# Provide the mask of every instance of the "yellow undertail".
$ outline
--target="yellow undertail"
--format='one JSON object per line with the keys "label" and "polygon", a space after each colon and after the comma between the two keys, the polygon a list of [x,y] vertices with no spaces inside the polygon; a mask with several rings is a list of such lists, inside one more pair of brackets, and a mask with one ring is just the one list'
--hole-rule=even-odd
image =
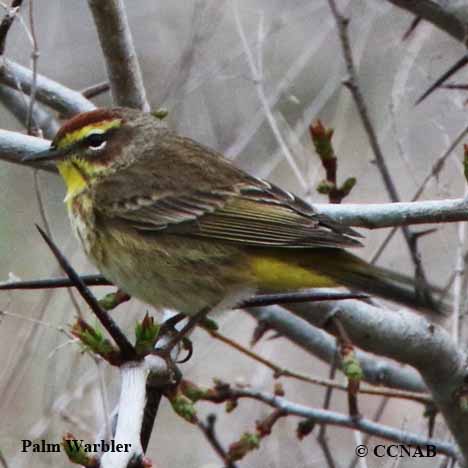
{"label": "yellow undertail", "polygon": [[269,291],[284,291],[308,288],[331,287],[340,285],[381,297],[412,308],[440,312],[441,306],[429,298],[416,294],[414,280],[408,276],[396,273],[390,270],[371,265],[358,257],[344,250],[328,248],[317,248],[313,249],[252,249],[250,256],[250,263],[253,274],[256,279],[259,289]]}

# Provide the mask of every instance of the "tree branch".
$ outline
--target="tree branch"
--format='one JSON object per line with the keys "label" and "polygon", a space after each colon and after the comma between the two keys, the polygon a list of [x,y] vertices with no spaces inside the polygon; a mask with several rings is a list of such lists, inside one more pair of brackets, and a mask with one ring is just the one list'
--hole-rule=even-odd
{"label": "tree branch", "polygon": [[114,102],[118,105],[149,111],[150,109],[143,83],[142,75],[127,18],[124,5],[122,0],[87,0],[89,4],[97,30],[101,47],[105,56],[107,72],[109,79]]}
{"label": "tree branch", "polygon": [[345,427],[404,444],[418,446],[435,445],[437,453],[443,453],[452,457],[457,457],[460,455],[452,444],[431,439],[426,439],[416,434],[409,433],[362,418],[358,419],[333,411],[308,407],[303,405],[292,402],[280,396],[268,394],[264,392],[250,389],[240,388],[236,388],[224,383],[220,383],[213,389],[203,392],[198,399],[220,403],[234,400],[242,398],[248,398],[260,401],[281,411],[283,415],[292,415],[301,417],[319,424],[324,424]]}
{"label": "tree branch", "polygon": [[[447,199],[430,201],[365,204],[313,204],[317,211],[345,225],[373,229],[416,224],[426,224],[468,221],[468,201],[464,199]],[[0,160],[4,160],[12,163],[32,166],[32,164],[20,161],[24,156],[47,149],[48,141],[5,130],[0,130]],[[57,172],[54,166],[43,164],[40,168],[50,171]],[[37,163],[33,167],[38,167]]]}
{"label": "tree branch", "polygon": [[287,308],[313,325],[326,329],[328,320],[333,315],[337,315],[345,327],[353,343],[367,351],[397,360],[415,367],[421,374],[434,399],[436,405],[442,413],[465,458],[468,459],[468,413],[461,408],[468,374],[466,354],[458,348],[450,336],[442,327],[429,323],[424,317],[404,311],[390,311],[374,307],[360,301],[341,301],[339,305],[324,302],[306,306],[299,304],[292,305]]}
{"label": "tree branch", "polygon": [[[28,112],[30,108],[30,99],[20,92],[5,86],[0,86],[0,101],[15,117],[21,124],[26,125],[27,122]],[[36,103],[32,110],[32,115],[31,120],[37,128],[41,130],[44,137],[51,140],[55,135],[59,128],[59,124],[50,112],[40,106]]]}
{"label": "tree branch", "polygon": [[[322,386],[328,389],[333,388],[341,391],[348,392],[349,390],[348,386],[337,382],[333,380],[319,377],[307,374],[300,373],[285,367],[281,367],[272,361],[239,344],[234,340],[225,336],[218,332],[213,330],[205,329],[212,337],[222,342],[272,370],[275,378],[285,377],[295,379],[312,384]],[[431,397],[427,394],[422,394],[415,392],[409,392],[400,390],[396,390],[388,388],[376,388],[368,386],[362,386],[358,389],[360,394],[406,399],[426,405],[432,403]]]}
{"label": "tree branch", "polygon": [[[80,93],[70,89],[38,73],[36,85],[36,97],[38,101],[52,108],[67,117],[70,117],[78,113],[95,109],[95,105]],[[15,62],[5,59],[0,67],[0,82],[5,84],[12,88],[21,90],[29,94],[31,92],[33,77],[32,71]]]}
{"label": "tree branch", "polygon": [[23,0],[12,0],[11,6],[7,11],[2,20],[0,24],[0,56],[4,54],[5,50],[6,43],[6,39],[9,31],[22,5]]}
{"label": "tree branch", "polygon": [[118,451],[111,451],[105,452],[100,461],[100,468],[126,468],[133,457],[139,458],[143,456],[143,451],[140,439],[140,432],[142,426],[146,395],[146,382],[147,370],[144,362],[138,363],[133,362],[120,367],[121,379],[121,388],[118,409],[118,413],[117,424],[114,437],[113,437],[115,444],[129,444],[130,450],[122,452]]}
{"label": "tree branch", "polygon": [[441,200],[414,202],[383,203],[373,204],[313,204],[318,212],[326,215],[333,219],[346,225],[371,229],[418,224],[425,224],[453,222],[468,220],[468,201],[464,199],[448,199],[446,200]]}
{"label": "tree branch", "polygon": [[[284,309],[280,307],[246,309],[247,313],[288,339],[306,351],[321,360],[328,363],[333,362],[337,352],[336,340],[316,327]],[[358,349],[357,356],[364,374],[364,381],[374,385],[383,385],[387,387],[414,392],[427,392],[427,388],[419,375],[412,368],[403,368],[399,365],[379,359]]]}
{"label": "tree branch", "polygon": [[31,154],[43,151],[49,148],[50,142],[40,138],[29,136],[16,132],[4,130],[0,130],[0,160],[24,166],[38,168],[49,172],[56,173],[58,172],[54,163],[47,163],[35,164],[22,161],[23,158]]}
{"label": "tree branch", "polygon": [[83,282],[54,243],[40,227],[36,225],[38,231],[56,258],[60,266],[68,276],[82,297],[120,349],[122,362],[133,361],[138,361],[139,358],[134,347],[107,312],[101,306],[89,289]]}

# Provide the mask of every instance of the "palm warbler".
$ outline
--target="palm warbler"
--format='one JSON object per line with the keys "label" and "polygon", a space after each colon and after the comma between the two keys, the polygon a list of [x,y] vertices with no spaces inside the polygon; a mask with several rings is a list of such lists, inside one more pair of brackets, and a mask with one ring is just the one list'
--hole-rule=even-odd
{"label": "palm warbler", "polygon": [[62,126],[47,152],[28,157],[35,160],[55,160],[67,187],[66,203],[72,226],[89,258],[106,278],[129,294],[157,307],[168,307],[190,316],[209,308],[228,308],[257,291],[280,292],[300,289],[341,285],[357,289],[414,307],[427,306],[415,292],[413,283],[409,278],[369,264],[342,248],[360,246],[357,232],[320,214],[304,201],[266,181],[251,176],[236,167],[216,152],[188,138],[184,138],[165,128],[152,115],[125,108],[97,110],[77,115]]}

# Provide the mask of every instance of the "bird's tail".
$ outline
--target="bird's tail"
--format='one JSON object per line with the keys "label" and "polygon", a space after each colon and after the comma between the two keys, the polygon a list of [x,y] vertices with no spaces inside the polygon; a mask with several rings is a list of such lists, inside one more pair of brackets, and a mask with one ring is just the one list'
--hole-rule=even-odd
{"label": "bird's tail", "polygon": [[440,313],[444,312],[447,306],[442,304],[436,298],[443,290],[432,286],[426,287],[419,291],[413,278],[390,270],[372,265],[344,250],[336,248],[313,248],[311,249],[278,249],[274,252],[266,252],[259,249],[252,250],[251,266],[259,289],[269,291],[293,290],[304,288],[332,287],[340,285],[396,302],[414,309]]}
{"label": "bird's tail", "polygon": [[321,272],[333,278],[338,283],[351,288],[395,302],[408,307],[426,312],[445,313],[448,305],[442,303],[437,297],[444,291],[432,285],[424,287],[417,288],[414,279],[407,275],[401,274],[388,269],[372,265],[346,251],[337,249],[327,254],[324,249],[318,249],[323,251],[318,255],[326,255],[326,260],[316,264]]}

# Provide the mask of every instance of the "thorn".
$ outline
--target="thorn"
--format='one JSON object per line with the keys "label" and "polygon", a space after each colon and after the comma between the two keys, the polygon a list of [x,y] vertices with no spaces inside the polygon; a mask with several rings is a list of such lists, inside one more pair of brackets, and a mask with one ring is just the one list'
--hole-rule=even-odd
{"label": "thorn", "polygon": [[425,99],[436,89],[441,85],[449,78],[464,66],[468,63],[468,53],[464,53],[466,54],[460,59],[445,72],[421,95],[415,103],[415,107],[419,104]]}

